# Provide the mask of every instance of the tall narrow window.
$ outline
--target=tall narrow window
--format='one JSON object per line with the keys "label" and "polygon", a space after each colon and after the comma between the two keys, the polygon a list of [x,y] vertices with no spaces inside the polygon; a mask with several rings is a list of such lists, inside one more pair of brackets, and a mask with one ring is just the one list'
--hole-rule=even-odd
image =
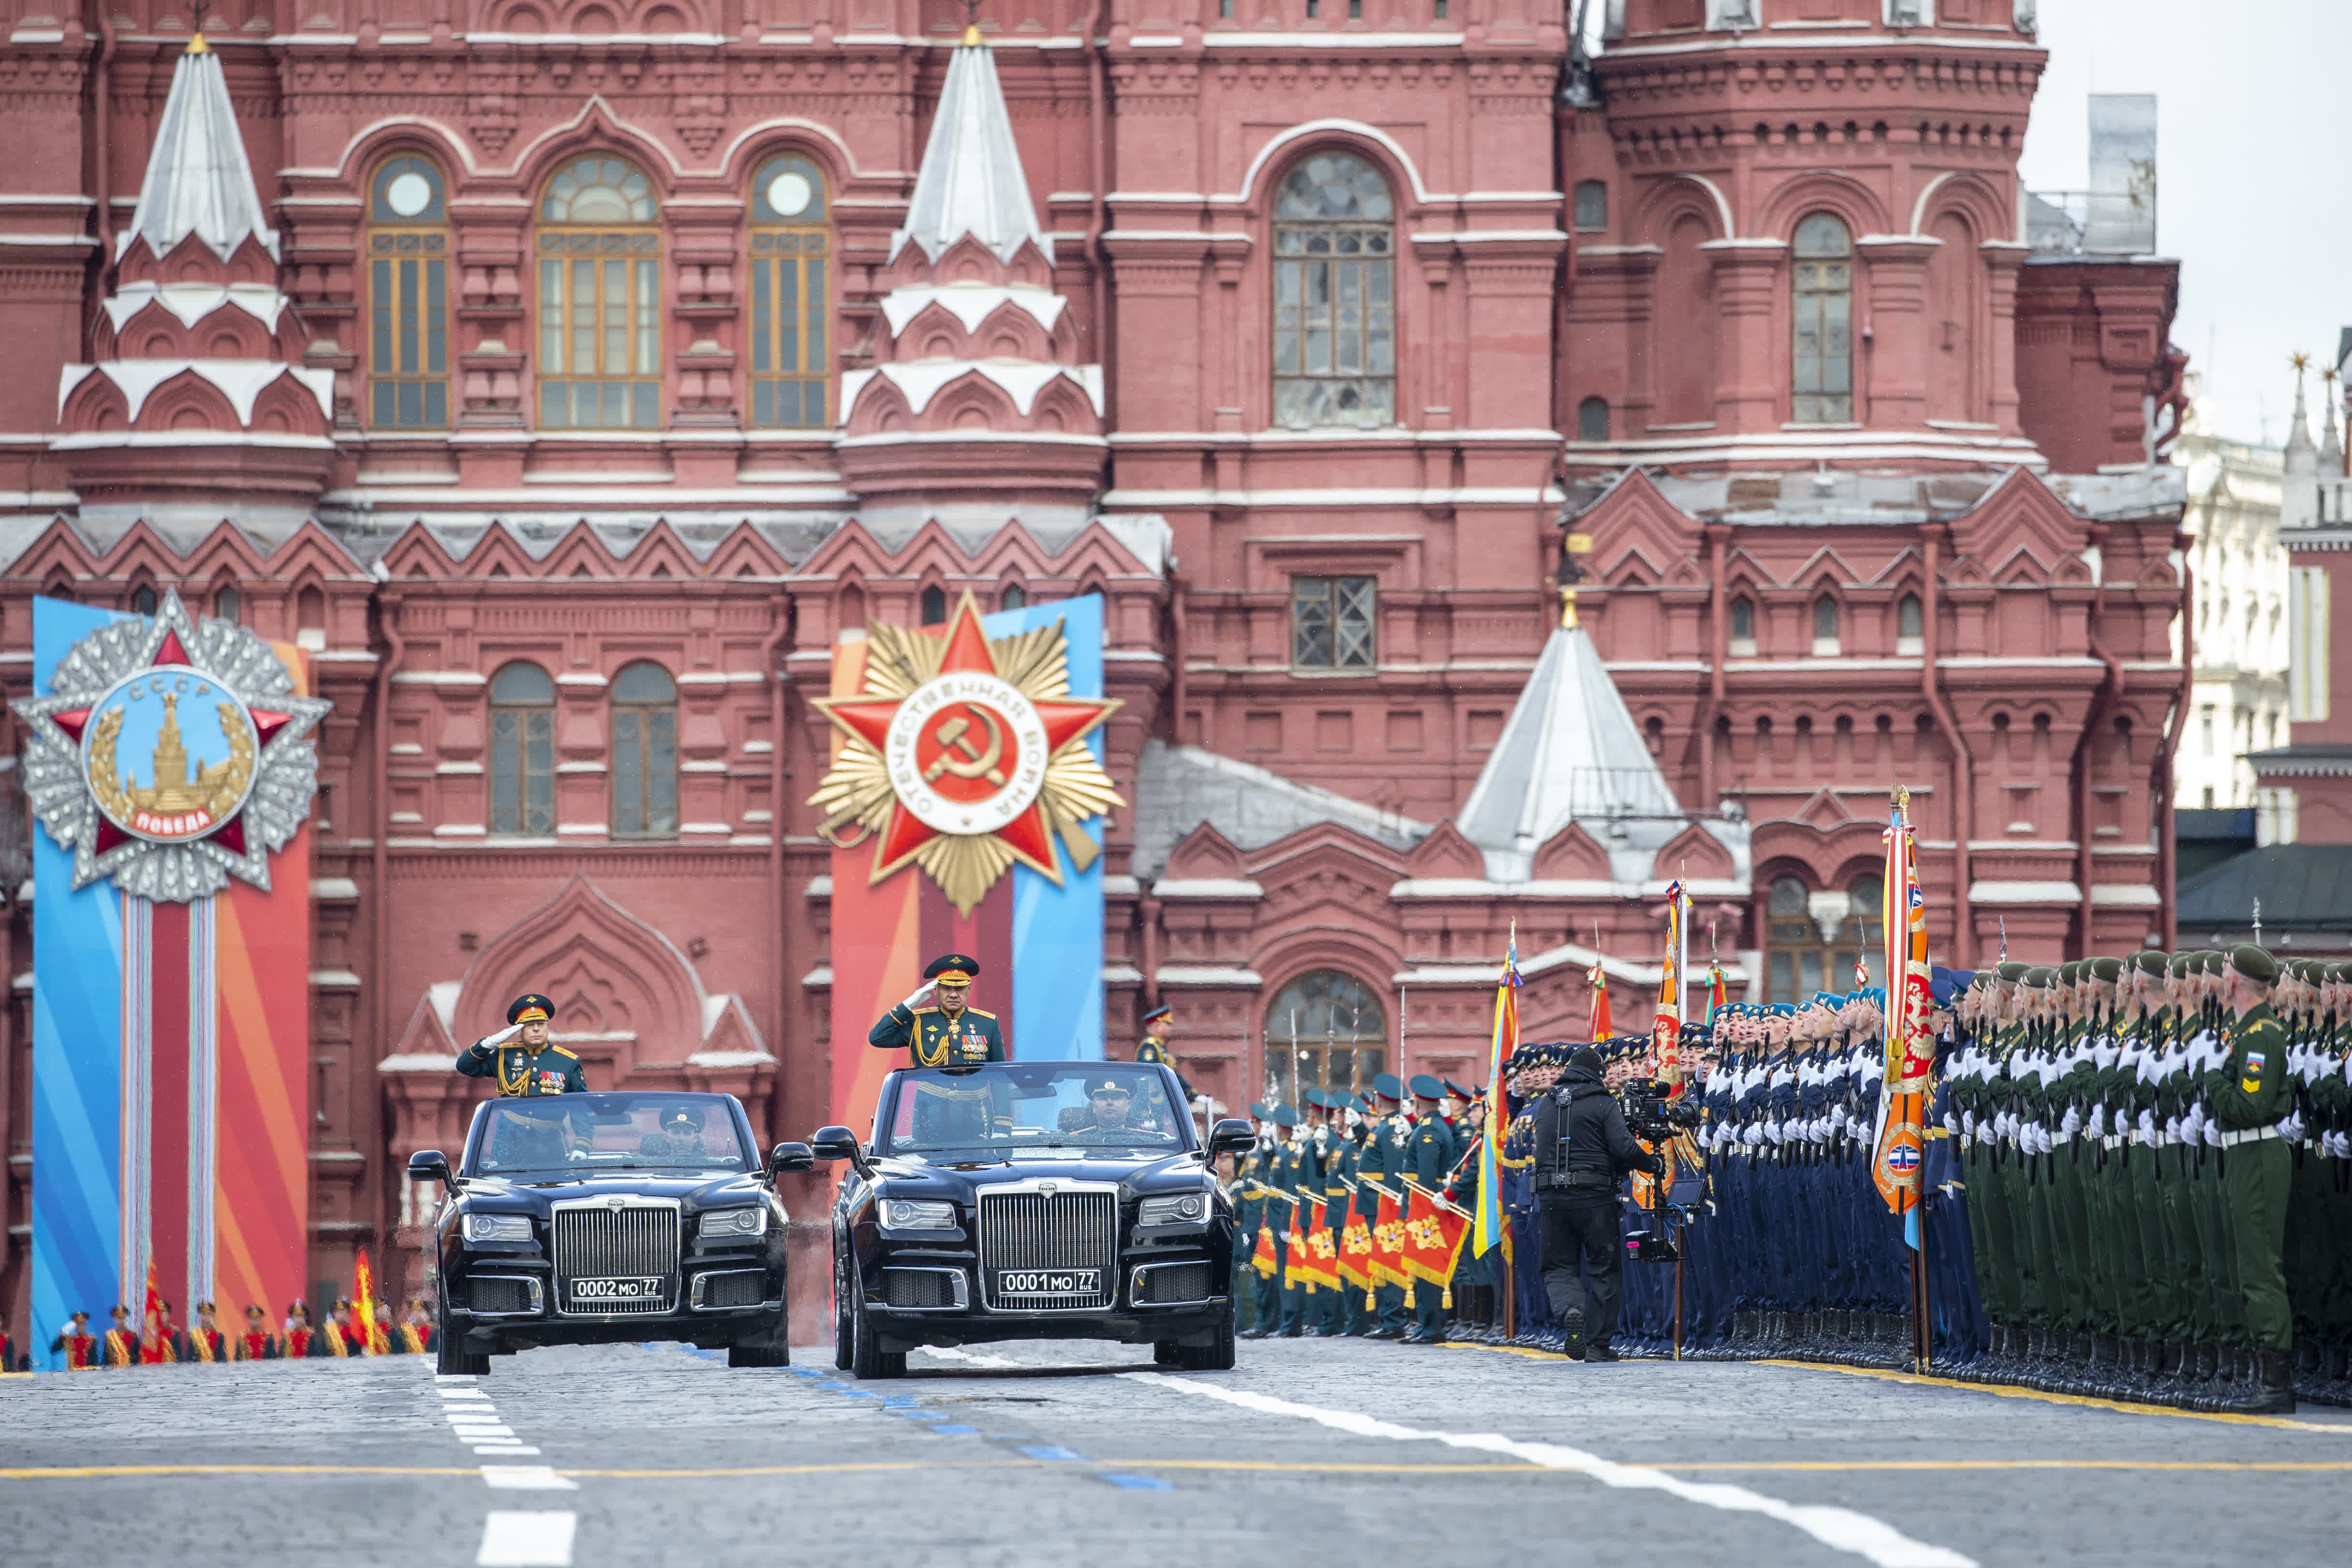
{"label": "tall narrow window", "polygon": [[1595,396],[1582,400],[1578,409],[1577,439],[1585,442],[1607,442],[1610,438],[1610,408],[1605,398]]}
{"label": "tall narrow window", "polygon": [[1814,657],[1835,657],[1841,652],[1839,605],[1831,595],[1824,594],[1816,598],[1813,607],[1813,626],[1812,653]]}
{"label": "tall narrow window", "polygon": [[152,616],[158,611],[159,598],[152,585],[142,585],[134,591],[131,599],[131,607],[134,613],[143,616]]}
{"label": "tall narrow window", "polygon": [[499,834],[547,834],[553,826],[552,729],[555,690],[549,676],[535,664],[516,661],[499,669],[490,685],[490,832]]}
{"label": "tall narrow window", "polygon": [[943,589],[936,584],[925,586],[919,596],[919,618],[921,626],[943,625],[947,618],[947,600]]}
{"label": "tall narrow window", "polygon": [[1755,607],[1752,600],[1743,595],[1733,598],[1729,605],[1728,652],[1732,657],[1753,657],[1757,651],[1757,640],[1755,631]]}
{"label": "tall narrow window", "polygon": [[1292,168],[1278,188],[1275,209],[1274,314],[1274,398],[1276,423],[1287,427],[1391,426],[1394,421],[1393,205],[1386,182],[1370,163],[1351,154],[1333,152],[1313,154]]}
{"label": "tall narrow window", "polygon": [[1604,231],[1608,226],[1608,185],[1603,180],[1579,181],[1574,189],[1574,224],[1579,232]]}
{"label": "tall narrow window", "polygon": [[1851,324],[1853,285],[1852,246],[1846,226],[1832,214],[1816,213],[1801,221],[1795,232],[1793,249],[1794,270],[1793,421],[1799,424],[1843,424],[1853,421]]}
{"label": "tall narrow window", "polygon": [[216,618],[236,624],[241,623],[241,595],[233,585],[224,585],[215,594],[214,615]]}
{"label": "tall narrow window", "polygon": [[1299,577],[1293,579],[1293,665],[1301,668],[1371,669],[1375,664],[1375,579],[1369,576]]}
{"label": "tall narrow window", "polygon": [[446,428],[449,424],[447,345],[447,226],[445,188],[438,169],[424,159],[405,154],[388,159],[377,171],[370,185],[367,285],[370,426],[378,430]]}
{"label": "tall narrow window", "polygon": [[1901,656],[1916,656],[1924,653],[1924,623],[1921,601],[1916,595],[1906,595],[1899,602],[1897,618],[1896,653]]}
{"label": "tall narrow window", "polygon": [[754,174],[751,203],[750,357],[751,424],[757,427],[822,428],[827,425],[830,240],[827,201],[822,173],[807,158],[787,153],[766,161]]}
{"label": "tall narrow window", "polygon": [[538,295],[540,416],[542,428],[658,428],[660,422],[659,272],[661,240],[655,195],[646,175],[619,158],[593,153],[567,163],[551,179],[540,210]]}
{"label": "tall narrow window", "polygon": [[2289,719],[2294,721],[2320,721],[2329,718],[2329,575],[2324,567],[2290,567],[2288,584],[2289,686]]}
{"label": "tall narrow window", "polygon": [[612,831],[615,837],[664,837],[674,836],[677,828],[677,690],[670,675],[657,664],[641,661],[625,666],[614,679],[610,694],[612,709]]}

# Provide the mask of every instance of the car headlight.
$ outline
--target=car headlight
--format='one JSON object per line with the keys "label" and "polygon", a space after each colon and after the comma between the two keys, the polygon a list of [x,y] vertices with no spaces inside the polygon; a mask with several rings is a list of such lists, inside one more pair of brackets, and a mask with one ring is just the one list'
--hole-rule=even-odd
{"label": "car headlight", "polygon": [[530,1241],[532,1237],[531,1221],[527,1215],[468,1213],[463,1218],[463,1233],[466,1240],[475,1242],[496,1241]]}
{"label": "car headlight", "polygon": [[1142,1202],[1138,1224],[1144,1226],[1196,1223],[1203,1219],[1208,1212],[1208,1201],[1204,1194],[1197,1194],[1149,1197]]}
{"label": "car headlight", "polygon": [[883,1224],[895,1228],[918,1229],[925,1228],[937,1229],[954,1228],[958,1223],[955,1204],[946,1201],[898,1199],[887,1199],[880,1205]]}
{"label": "car headlight", "polygon": [[724,1209],[705,1213],[699,1220],[698,1234],[703,1240],[755,1237],[764,1234],[768,1217],[767,1209],[760,1206]]}

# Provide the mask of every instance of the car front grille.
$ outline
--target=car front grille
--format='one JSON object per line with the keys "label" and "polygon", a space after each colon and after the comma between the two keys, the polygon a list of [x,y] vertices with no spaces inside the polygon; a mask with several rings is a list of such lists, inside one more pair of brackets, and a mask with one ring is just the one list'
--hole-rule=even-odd
{"label": "car front grille", "polygon": [[[983,1301],[992,1310],[1055,1311],[1108,1308],[1117,1283],[1118,1248],[1117,1194],[1111,1191],[1080,1191],[1066,1193],[982,1193],[980,1205],[979,1242]],[[1092,1292],[1041,1297],[1024,1296],[1005,1304],[996,1300],[995,1280],[999,1270],[1095,1268],[1100,1288]]]}
{"label": "car front grille", "polygon": [[1210,1299],[1212,1291],[1212,1269],[1208,1260],[1142,1267],[1136,1269],[1130,1300],[1136,1305],[1170,1305],[1199,1303]]}
{"label": "car front grille", "polygon": [[933,1268],[896,1268],[883,1269],[884,1303],[892,1308],[915,1309],[953,1308],[961,1305],[956,1270]]}
{"label": "car front grille", "polygon": [[507,1276],[476,1276],[468,1280],[467,1302],[475,1313],[508,1315],[531,1313],[535,1309],[536,1281],[528,1278]]}
{"label": "car front grille", "polygon": [[[646,1205],[617,1208],[583,1205],[556,1208],[552,1221],[558,1310],[571,1316],[617,1317],[660,1315],[675,1310],[679,1268],[679,1217],[675,1207]],[[573,1280],[603,1279],[660,1279],[664,1287],[654,1296],[631,1300],[574,1300]]]}

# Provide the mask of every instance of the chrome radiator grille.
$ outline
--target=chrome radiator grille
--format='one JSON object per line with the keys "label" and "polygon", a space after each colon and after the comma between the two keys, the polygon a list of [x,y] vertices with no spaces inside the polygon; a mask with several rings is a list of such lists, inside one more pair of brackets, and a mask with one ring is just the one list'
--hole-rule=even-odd
{"label": "chrome radiator grille", "polygon": [[[992,1310],[1036,1311],[1108,1308],[1117,1286],[1118,1249],[1117,1193],[1108,1191],[1071,1193],[982,1193],[980,1204],[979,1247],[984,1304]],[[997,1300],[996,1282],[999,1270],[1088,1268],[1097,1270],[1097,1290],[1072,1295],[1024,1296],[1005,1303]]]}
{"label": "chrome radiator grille", "polygon": [[[660,1316],[676,1309],[679,1267],[679,1217],[677,1209],[666,1206],[633,1206],[615,1209],[600,1205],[555,1209],[553,1216],[553,1247],[558,1310],[570,1316]],[[665,1282],[657,1295],[632,1300],[574,1300],[572,1280],[656,1278]]]}

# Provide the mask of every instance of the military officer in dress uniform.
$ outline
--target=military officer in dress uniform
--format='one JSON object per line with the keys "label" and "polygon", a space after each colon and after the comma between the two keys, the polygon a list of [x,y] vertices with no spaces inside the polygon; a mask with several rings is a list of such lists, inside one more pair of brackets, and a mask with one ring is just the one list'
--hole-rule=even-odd
{"label": "military officer in dress uniform", "polygon": [[2231,1220],[2240,1322],[2258,1364],[2253,1384],[2225,1406],[2242,1413],[2291,1413],[2296,1405],[2291,1380],[2292,1322],[2283,1269],[2286,1215],[2292,1171],[2291,1145],[2279,1128],[2293,1108],[2284,1036],[2270,1005],[2270,993],[2281,972],[2276,959],[2260,947],[2241,944],[2231,951],[2222,977],[2228,1021],[2219,1032],[2226,1058],[2208,1078],[2211,1119],[2221,1129],[2221,1183]]}
{"label": "military officer in dress uniform", "polygon": [[[970,1005],[971,985],[981,971],[977,961],[967,955],[950,952],[936,959],[925,969],[923,984],[883,1016],[869,1032],[869,1045],[879,1049],[908,1049],[910,1066],[920,1068],[959,1067],[1009,1060],[1009,1052],[995,1015]],[[936,993],[935,1003],[925,1000]]]}
{"label": "military officer in dress uniform", "polygon": [[574,1052],[551,1043],[549,1037],[554,1004],[541,994],[528,994],[516,999],[507,1011],[508,1027],[476,1042],[457,1058],[457,1070],[464,1076],[495,1079],[501,1097],[513,1099],[588,1091],[583,1066]]}
{"label": "military officer in dress uniform", "polygon": [[1173,1023],[1172,1006],[1163,1002],[1147,1011],[1142,1019],[1144,1034],[1137,1047],[1135,1060],[1139,1063],[1164,1065],[1176,1072],[1184,1104],[1189,1107],[1198,1097],[1194,1088],[1182,1076],[1168,1043],[1167,1035]]}

